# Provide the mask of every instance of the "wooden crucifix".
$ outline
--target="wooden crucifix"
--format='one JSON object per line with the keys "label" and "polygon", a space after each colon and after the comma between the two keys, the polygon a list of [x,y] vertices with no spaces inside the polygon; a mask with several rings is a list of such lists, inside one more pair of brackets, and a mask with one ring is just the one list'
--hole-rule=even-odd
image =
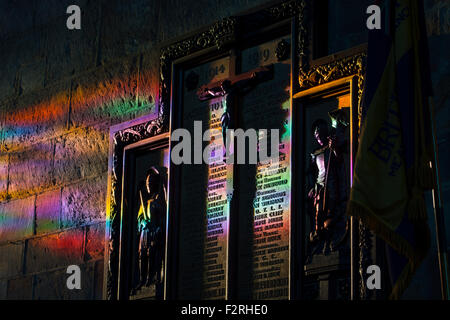
{"label": "wooden crucifix", "polygon": [[210,83],[202,86],[198,89],[197,94],[199,100],[203,101],[217,97],[224,97],[224,112],[221,117],[222,136],[225,148],[225,155],[229,150],[229,140],[227,144],[226,134],[228,129],[235,129],[234,122],[234,113],[236,108],[235,106],[238,96],[246,94],[248,92],[258,84],[262,82],[267,81],[273,78],[273,65],[270,65],[257,68],[230,78]]}

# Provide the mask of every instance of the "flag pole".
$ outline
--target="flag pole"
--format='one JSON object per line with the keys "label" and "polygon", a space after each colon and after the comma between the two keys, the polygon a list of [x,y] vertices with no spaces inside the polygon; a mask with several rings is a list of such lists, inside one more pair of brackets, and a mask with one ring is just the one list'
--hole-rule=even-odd
{"label": "flag pole", "polygon": [[444,217],[441,194],[440,175],[440,171],[438,157],[438,150],[434,118],[434,110],[432,97],[429,97],[429,109],[433,149],[433,158],[430,164],[432,168],[435,177],[434,182],[434,186],[432,190],[432,194],[434,213],[436,228],[436,237],[438,257],[440,275],[442,300],[449,300],[450,297],[448,273],[447,241],[446,236]]}

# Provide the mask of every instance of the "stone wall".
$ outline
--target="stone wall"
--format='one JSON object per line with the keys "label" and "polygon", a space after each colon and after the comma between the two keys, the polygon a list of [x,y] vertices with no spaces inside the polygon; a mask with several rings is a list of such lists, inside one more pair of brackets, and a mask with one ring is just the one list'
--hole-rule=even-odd
{"label": "stone wall", "polygon": [[[0,299],[100,299],[102,294],[108,139],[109,126],[146,114],[154,113],[158,90],[159,54],[161,43],[209,24],[217,20],[257,6],[266,0],[133,1],[55,0],[19,0],[1,2],[0,7],[0,263]],[[450,75],[448,56],[450,39],[449,30],[449,3],[441,0],[426,0],[426,6],[437,114],[437,125],[442,171],[444,199],[450,199],[450,171],[445,165],[449,159],[449,106],[448,91]],[[66,30],[66,7],[71,4],[78,4],[82,11],[82,29],[77,31]],[[78,264],[82,270],[82,290],[67,290],[66,285],[66,267],[72,264]],[[356,32],[353,40],[345,39],[349,46],[357,44],[364,36]],[[412,288],[412,297],[420,297],[420,287]],[[450,221],[450,201],[445,201],[446,213]],[[339,47],[339,39],[329,38],[330,44]],[[355,9],[356,17],[364,13]],[[340,27],[335,15],[333,22]],[[342,14],[347,11],[335,9]]]}
{"label": "stone wall", "polygon": [[[216,20],[259,5],[262,1],[229,0],[225,1],[156,1],[23,0],[19,1],[5,1],[0,4],[0,75],[0,299],[101,299],[102,293],[109,126],[154,112],[159,78],[159,52],[162,42],[212,23]],[[69,32],[66,27],[66,7],[71,4],[78,4],[82,12],[82,30]],[[66,289],[67,265],[78,264],[82,271],[82,290],[70,290]]]}

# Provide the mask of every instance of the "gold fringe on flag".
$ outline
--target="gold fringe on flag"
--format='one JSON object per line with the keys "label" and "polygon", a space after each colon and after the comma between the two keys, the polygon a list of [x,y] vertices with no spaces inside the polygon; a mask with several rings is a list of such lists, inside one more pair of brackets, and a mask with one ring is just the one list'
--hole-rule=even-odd
{"label": "gold fringe on flag", "polygon": [[379,220],[380,215],[373,212],[364,206],[354,201],[349,201],[347,208],[347,214],[358,219],[372,231],[381,238],[389,245],[400,254],[407,258],[408,262],[401,273],[394,286],[389,296],[389,300],[398,300],[406,289],[411,281],[414,274],[427,254],[430,245],[428,224],[426,222],[426,217],[418,215],[414,224],[416,248],[414,247],[400,235]]}

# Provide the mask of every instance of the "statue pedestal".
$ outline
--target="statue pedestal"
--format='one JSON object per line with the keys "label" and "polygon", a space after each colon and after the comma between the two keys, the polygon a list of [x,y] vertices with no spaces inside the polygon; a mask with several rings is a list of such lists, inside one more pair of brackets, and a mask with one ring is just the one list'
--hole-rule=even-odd
{"label": "statue pedestal", "polygon": [[147,287],[142,287],[129,297],[130,300],[160,300],[163,295],[163,289],[164,285],[163,283],[159,283],[157,284],[153,284]]}
{"label": "statue pedestal", "polygon": [[327,255],[321,254],[317,254],[313,256],[310,263],[304,266],[305,276],[305,298],[311,300],[350,300],[350,249],[346,247]]}
{"label": "statue pedestal", "polygon": [[155,290],[155,285],[152,285],[148,287],[142,287],[141,289],[137,290],[135,294],[134,295],[130,295],[130,300],[154,300],[155,298],[156,293]]}

